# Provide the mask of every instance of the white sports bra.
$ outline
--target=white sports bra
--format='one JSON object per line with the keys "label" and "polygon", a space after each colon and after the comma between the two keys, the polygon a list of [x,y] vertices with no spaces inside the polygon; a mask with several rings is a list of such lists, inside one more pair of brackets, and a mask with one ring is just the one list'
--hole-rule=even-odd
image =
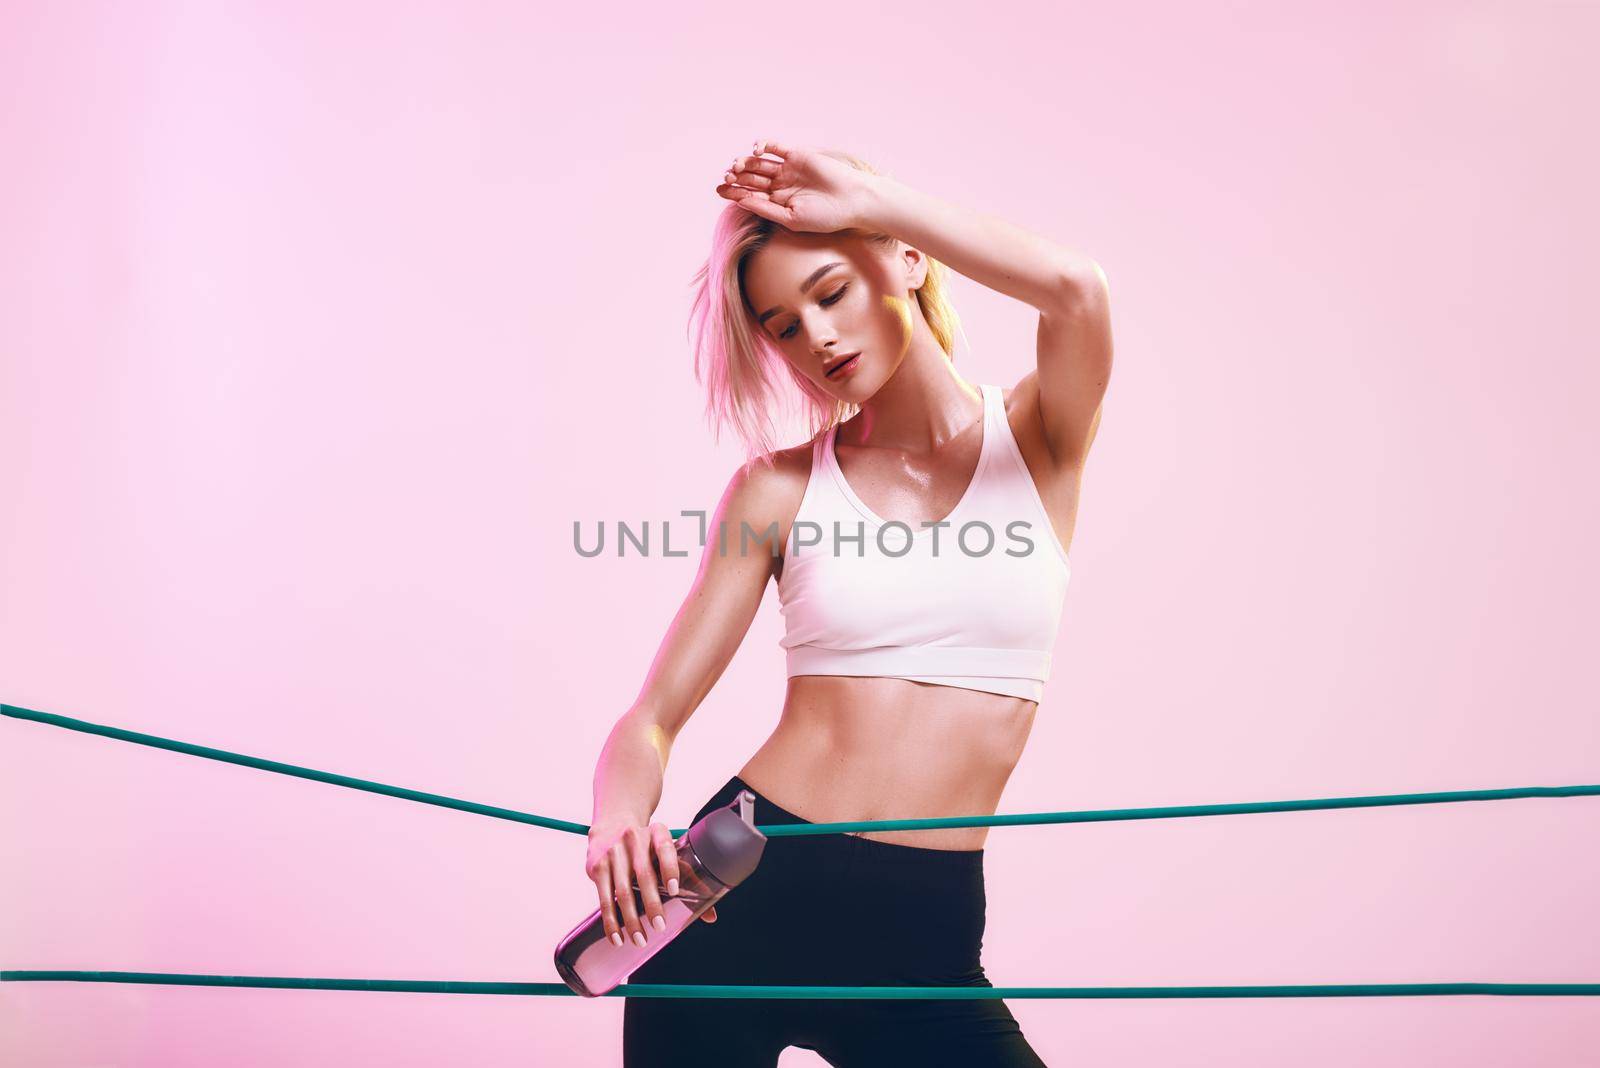
{"label": "white sports bra", "polygon": [[1009,426],[1000,386],[980,385],[984,402],[982,446],[976,471],[962,498],[944,519],[919,525],[882,519],[863,503],[846,481],[834,451],[836,425],[814,441],[811,472],[788,539],[778,584],[788,675],[886,676],[1010,695],[1038,701],[1048,678],[1071,566]]}

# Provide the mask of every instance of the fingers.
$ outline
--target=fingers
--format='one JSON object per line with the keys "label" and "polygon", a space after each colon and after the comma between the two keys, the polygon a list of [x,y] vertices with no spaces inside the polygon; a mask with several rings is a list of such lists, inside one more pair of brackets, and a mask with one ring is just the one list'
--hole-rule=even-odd
{"label": "fingers", "polygon": [[[670,830],[665,824],[653,822],[647,828],[629,827],[592,865],[588,873],[596,887],[603,930],[608,941],[619,948],[630,942],[641,948],[648,946],[651,931],[663,931],[666,925],[661,892],[672,898],[680,894],[683,871]],[[715,907],[709,907],[699,918],[704,923],[715,923],[719,919]]]}
{"label": "fingers", "polygon": [[735,185],[741,188],[765,191],[770,191],[774,184],[774,179],[760,174],[745,172],[733,176],[727,180],[727,184]]}
{"label": "fingers", "polygon": [[669,828],[664,823],[654,822],[650,825],[652,841],[666,894],[670,897],[678,895],[680,872],[675,845]]}
{"label": "fingers", "polygon": [[645,916],[640,918],[642,923],[648,923],[654,931],[664,931],[666,927],[658,881],[651,859],[652,832],[644,829],[632,828],[626,836],[629,842],[631,859],[634,870],[634,875],[645,910]]}
{"label": "fingers", "polygon": [[[785,144],[769,140],[752,141],[751,154],[734,157],[728,169],[723,172],[722,181],[716,188],[718,195],[738,203],[753,213],[786,225],[789,220],[788,208],[771,199],[776,185],[775,178],[782,173],[783,163],[791,154],[791,149]],[[767,156],[781,157],[773,160]]]}
{"label": "fingers", "polygon": [[728,173],[742,180],[749,180],[757,178],[769,178],[780,173],[782,166],[780,162],[752,156],[734,157]]}
{"label": "fingers", "polygon": [[779,173],[780,165],[775,162],[744,157],[735,159],[730,168],[723,173],[723,185],[748,189],[771,190],[775,183],[774,176]]}
{"label": "fingers", "polygon": [[640,923],[632,885],[635,877],[632,872],[626,840],[630,836],[626,833],[612,845],[610,853],[614,897],[621,911],[621,924],[626,936],[641,948],[646,944]]}
{"label": "fingers", "polygon": [[[598,851],[591,852],[586,871],[595,884],[600,903],[599,913],[606,938],[620,948],[630,941],[639,948],[647,947],[653,934],[668,930],[663,894],[668,898],[679,897],[685,872],[669,827],[659,821],[645,826],[627,826],[609,845],[593,844]],[[707,922],[716,922],[714,909],[700,917]]]}
{"label": "fingers", "polygon": [[775,177],[782,172],[783,161],[763,158],[763,153],[786,154],[784,147],[770,141],[757,141],[752,144],[753,155],[734,157],[728,169],[723,172],[721,184],[716,187],[717,194],[738,204],[753,213],[781,224],[789,223],[789,214],[786,208],[772,199],[776,186]]}
{"label": "fingers", "polygon": [[743,208],[762,217],[787,226],[790,221],[790,213],[772,201],[767,193],[762,191],[735,188],[728,191],[725,195]]}
{"label": "fingers", "polygon": [[611,866],[609,862],[598,864],[592,874],[599,897],[599,910],[601,915],[603,928],[608,939],[615,945],[619,947],[624,944],[613,898]]}

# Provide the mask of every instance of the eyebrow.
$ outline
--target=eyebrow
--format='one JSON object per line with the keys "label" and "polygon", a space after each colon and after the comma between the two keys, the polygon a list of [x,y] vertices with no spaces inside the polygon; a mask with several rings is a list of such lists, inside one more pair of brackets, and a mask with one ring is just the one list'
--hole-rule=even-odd
{"label": "eyebrow", "polygon": [[[842,261],[835,261],[823,265],[811,273],[799,286],[799,292],[803,295],[813,286],[818,279],[834,267],[843,266]],[[779,313],[782,309],[777,305],[760,314],[757,325],[764,325],[769,318]]]}

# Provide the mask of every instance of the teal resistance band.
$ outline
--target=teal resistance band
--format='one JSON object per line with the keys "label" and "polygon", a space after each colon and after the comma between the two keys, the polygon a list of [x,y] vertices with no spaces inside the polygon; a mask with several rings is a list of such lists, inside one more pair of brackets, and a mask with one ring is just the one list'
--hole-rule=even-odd
{"label": "teal resistance band", "polygon": [[[1120,809],[761,826],[756,828],[769,837],[777,837],[879,830],[914,830],[956,827],[1053,824],[1419,804],[1542,797],[1600,796],[1600,784],[1326,798],[1244,803]],[[590,826],[291,765],[8,705],[0,703],[0,714],[164,749],[386,795],[585,835]],[[670,831],[675,837],[684,833],[682,828]]]}
{"label": "teal resistance band", "polygon": [[[974,1000],[1048,998],[1196,998],[1490,995],[1513,996],[1600,996],[1600,983],[1424,983],[1396,984],[1155,987],[893,987],[622,984],[603,996],[660,997]],[[1537,797],[1565,797],[1600,794],[1598,785],[1367,796],[1230,804],[758,827],[770,837],[868,830],[1086,822]],[[406,992],[578,996],[563,983],[507,983],[267,977],[128,972],[0,970],[0,981],[61,981]],[[585,834],[589,826],[246,756],[0,703],[0,714],[179,752],[504,819]]]}
{"label": "teal resistance band", "polygon": [[[601,996],[627,997],[701,997],[751,999],[926,999],[930,1000],[1188,998],[1335,997],[1470,995],[1535,996],[1568,995],[1600,996],[1600,984],[1562,983],[1424,983],[1278,986],[1107,987],[1020,987],[912,986],[894,987],[623,984]],[[71,981],[146,984],[398,992],[563,996],[579,996],[563,983],[533,983],[304,978],[81,971],[0,971],[0,981]]]}

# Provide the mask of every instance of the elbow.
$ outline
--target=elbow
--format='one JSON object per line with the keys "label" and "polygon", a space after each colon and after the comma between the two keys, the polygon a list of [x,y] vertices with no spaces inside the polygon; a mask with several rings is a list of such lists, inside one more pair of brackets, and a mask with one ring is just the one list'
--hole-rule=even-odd
{"label": "elbow", "polygon": [[1057,272],[1054,312],[1077,313],[1104,308],[1109,303],[1109,287],[1105,272],[1097,262],[1087,257],[1069,257],[1063,261]]}

